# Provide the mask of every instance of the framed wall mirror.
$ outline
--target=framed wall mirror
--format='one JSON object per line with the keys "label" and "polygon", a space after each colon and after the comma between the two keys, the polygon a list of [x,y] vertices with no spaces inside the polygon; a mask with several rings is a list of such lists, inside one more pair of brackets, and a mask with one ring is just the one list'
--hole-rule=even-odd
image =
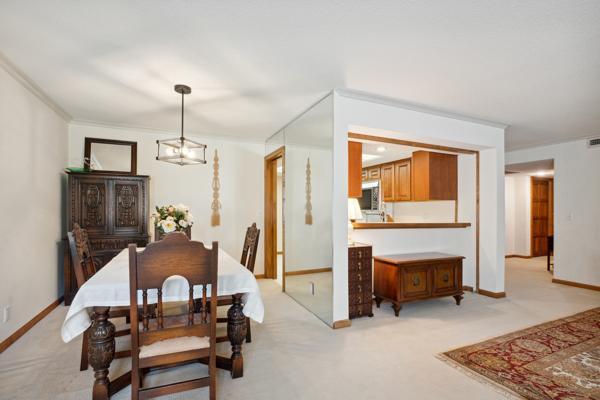
{"label": "framed wall mirror", "polygon": [[84,150],[84,166],[86,171],[100,173],[112,173],[136,175],[137,171],[137,142],[85,137]]}

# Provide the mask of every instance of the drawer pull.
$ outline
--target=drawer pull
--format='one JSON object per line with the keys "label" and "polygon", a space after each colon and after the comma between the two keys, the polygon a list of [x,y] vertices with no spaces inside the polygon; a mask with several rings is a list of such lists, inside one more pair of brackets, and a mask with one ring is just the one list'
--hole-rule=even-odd
{"label": "drawer pull", "polygon": [[414,275],[412,281],[413,286],[415,286],[415,287],[420,285],[420,279],[418,275]]}
{"label": "drawer pull", "polygon": [[362,285],[357,285],[357,290],[359,293],[362,292]]}
{"label": "drawer pull", "polygon": [[447,273],[445,273],[442,278],[443,282],[447,283],[449,280],[449,274]]}
{"label": "drawer pull", "polygon": [[362,277],[360,273],[356,275],[358,276],[357,277],[358,281],[362,281]]}
{"label": "drawer pull", "polygon": [[361,258],[362,258],[362,251],[359,250],[358,253],[358,257]]}
{"label": "drawer pull", "polygon": [[361,270],[362,263],[360,262],[358,262],[357,265],[358,270]]}

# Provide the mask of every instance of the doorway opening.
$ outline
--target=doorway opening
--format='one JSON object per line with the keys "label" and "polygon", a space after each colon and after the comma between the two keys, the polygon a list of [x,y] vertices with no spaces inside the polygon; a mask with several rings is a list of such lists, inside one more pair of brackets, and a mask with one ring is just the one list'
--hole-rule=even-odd
{"label": "doorway opening", "polygon": [[553,159],[506,165],[505,172],[505,181],[506,233],[505,238],[507,258],[532,259],[528,262],[518,262],[524,267],[533,268],[537,271],[545,271],[553,273],[554,239],[554,164]]}
{"label": "doorway opening", "polygon": [[285,291],[285,281],[283,278],[285,273],[284,258],[284,224],[283,211],[285,176],[285,147],[281,147],[276,150],[265,157],[265,177],[264,181],[265,193],[264,227],[265,231],[265,250],[264,252],[265,278],[274,279],[282,286],[282,291]]}

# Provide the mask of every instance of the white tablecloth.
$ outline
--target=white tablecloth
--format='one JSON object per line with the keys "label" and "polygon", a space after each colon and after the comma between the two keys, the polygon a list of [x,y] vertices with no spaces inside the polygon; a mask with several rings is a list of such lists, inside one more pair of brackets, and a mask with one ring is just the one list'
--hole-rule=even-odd
{"label": "white tablecloth", "polygon": [[[81,287],[73,300],[61,329],[61,335],[64,342],[68,342],[82,333],[92,324],[89,316],[90,308],[96,306],[130,306],[128,249],[124,249]],[[243,293],[243,313],[248,317],[258,322],[263,322],[264,308],[259,288],[256,279],[250,271],[224,251],[219,248],[218,267],[218,295],[232,295],[238,293]],[[163,287],[163,301],[187,301],[189,295],[187,282],[184,278],[173,276],[166,281]],[[156,303],[156,291],[148,290],[148,303]],[[202,298],[201,287],[195,287],[194,298]],[[143,303],[140,294],[139,303]]]}

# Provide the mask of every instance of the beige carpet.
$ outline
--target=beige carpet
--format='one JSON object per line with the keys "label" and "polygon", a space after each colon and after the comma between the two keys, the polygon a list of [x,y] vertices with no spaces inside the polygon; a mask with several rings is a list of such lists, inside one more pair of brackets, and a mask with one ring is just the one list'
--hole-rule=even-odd
{"label": "beige carpet", "polygon": [[[254,342],[244,347],[245,377],[231,381],[227,372],[220,372],[218,378],[218,398],[231,400],[244,399],[403,399],[482,399],[491,400],[505,398],[491,388],[473,380],[436,358],[438,353],[475,343],[589,309],[600,304],[600,293],[551,283],[551,277],[545,270],[545,262],[542,258],[530,260],[509,259],[507,265],[507,299],[496,299],[467,293],[461,305],[456,307],[452,298],[405,305],[398,319],[386,302],[375,313],[375,317],[353,320],[353,327],[334,331],[286,295],[280,293],[276,284],[270,281],[261,282],[266,309],[265,324],[253,324]],[[58,333],[67,308],[59,307],[0,356],[0,399],[90,399],[93,372],[78,372],[80,341],[63,344]],[[171,399],[206,399],[208,393],[203,389],[171,397]],[[128,399],[130,395],[128,388],[117,395],[115,399]],[[120,368],[125,369],[129,361],[121,360]],[[193,372],[188,369],[175,372],[180,374]]]}

